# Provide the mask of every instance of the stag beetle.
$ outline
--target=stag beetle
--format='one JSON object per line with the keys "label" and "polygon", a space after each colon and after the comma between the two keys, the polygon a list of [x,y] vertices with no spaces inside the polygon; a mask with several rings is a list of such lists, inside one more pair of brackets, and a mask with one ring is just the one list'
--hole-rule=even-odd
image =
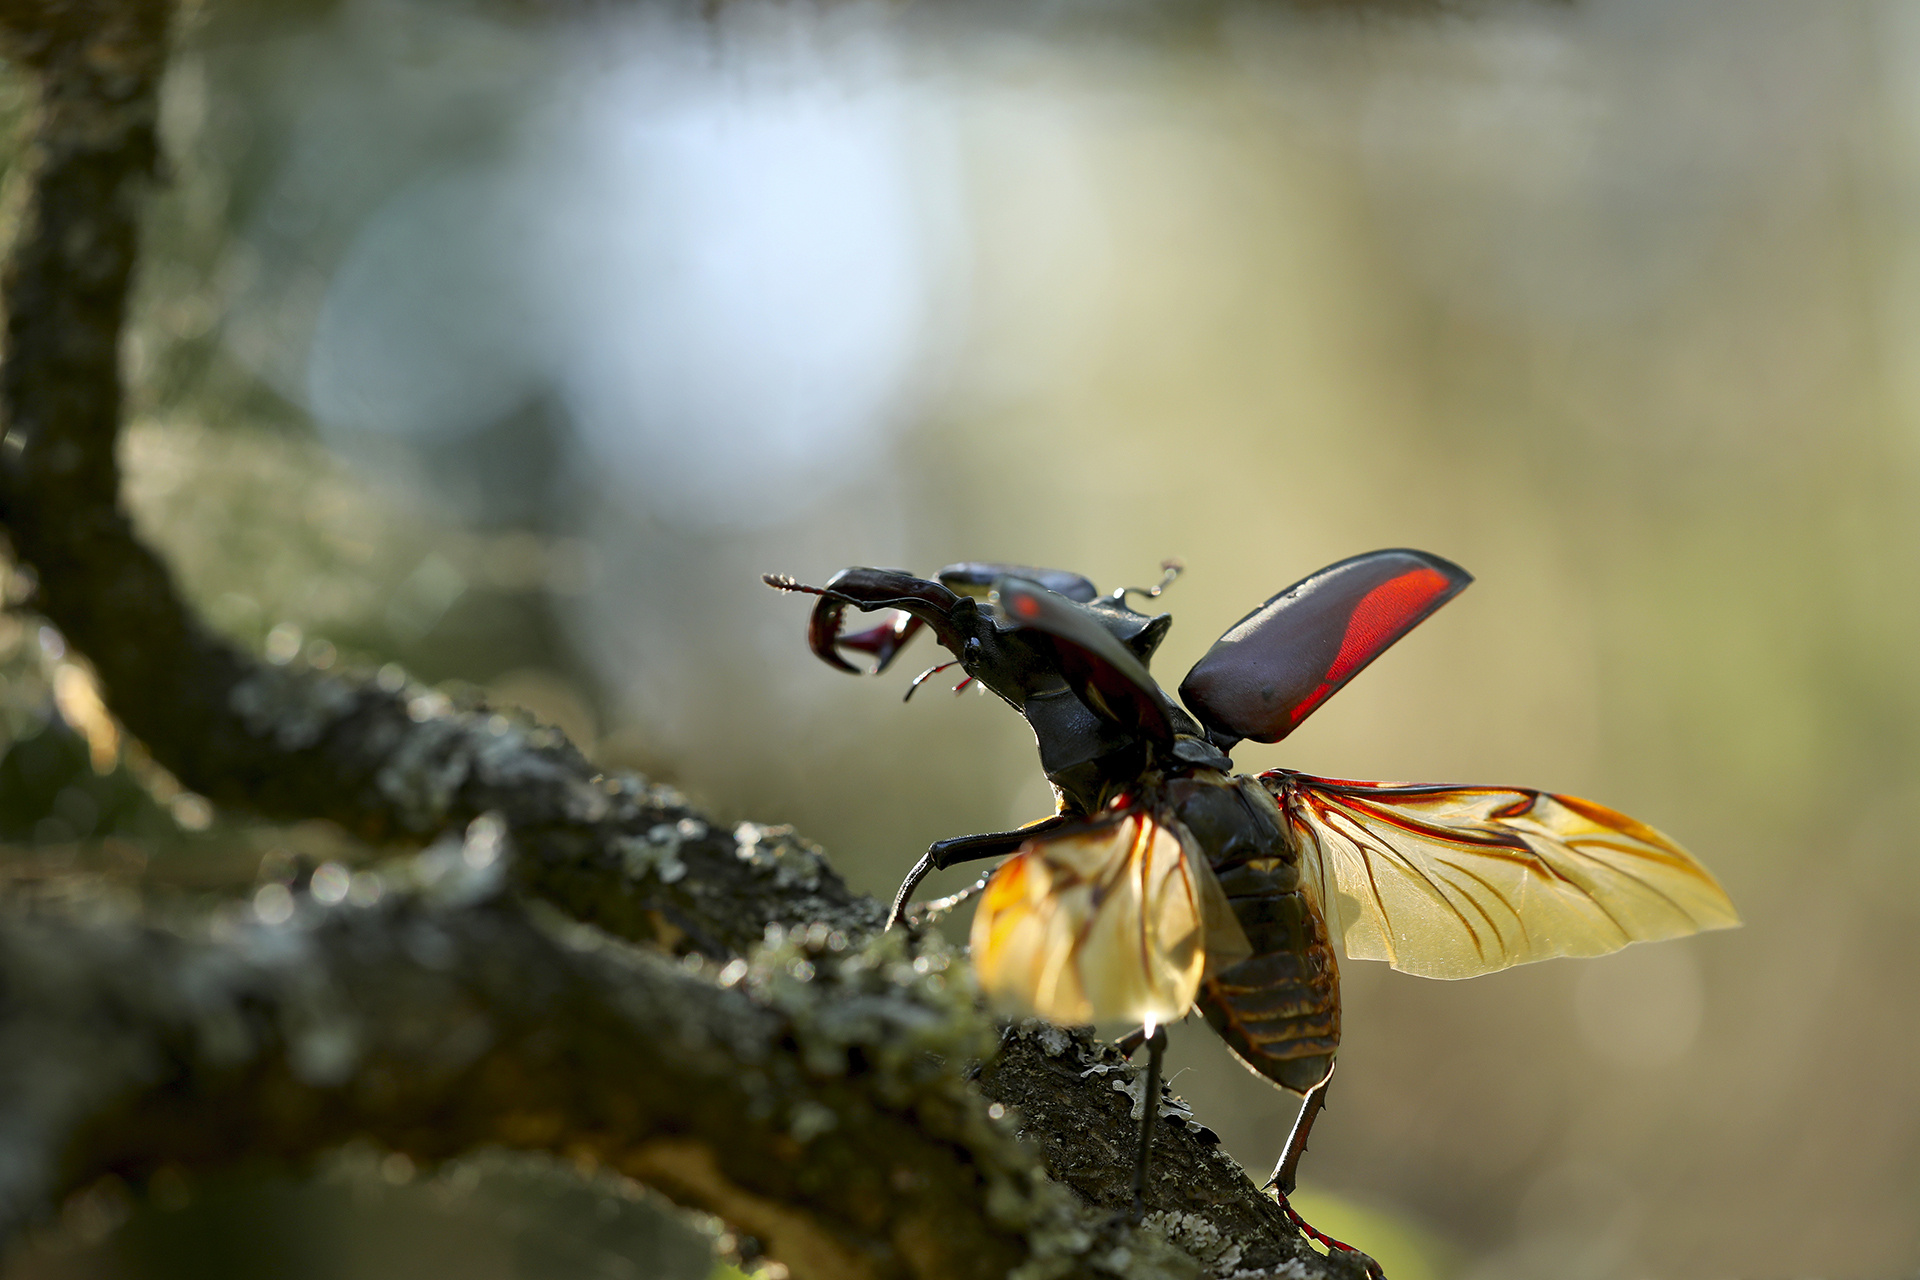
{"label": "stag beetle", "polygon": [[[1626,944],[1737,924],[1733,907],[1711,875],[1665,835],[1594,802],[1522,788],[1354,782],[1283,770],[1236,777],[1229,753],[1239,741],[1278,742],[1392,644],[1470,584],[1464,569],[1428,552],[1391,548],[1344,559],[1279,592],[1227,630],[1169,698],[1147,671],[1172,619],[1130,608],[1129,595],[1156,599],[1181,571],[1171,560],[1159,585],[1103,593],[1076,572],[971,562],[948,566],[931,581],[897,570],[849,567],[818,588],[768,574],[768,586],[818,596],[807,631],[812,652],[833,667],[858,674],[844,652],[866,653],[883,672],[917,632],[928,628],[967,675],[1026,717],[1057,801],[1055,814],[1015,830],[938,840],[914,865],[891,903],[890,927],[931,870],[1010,853],[987,881],[972,929],[972,956],[983,990],[1001,1007],[1067,1024],[1137,1021],[1122,1049],[1149,1048],[1147,1099],[1159,1098],[1166,1023],[1197,1007],[1243,1063],[1305,1100],[1268,1185],[1296,1226],[1331,1248],[1351,1248],[1311,1228],[1287,1203],[1313,1122],[1324,1104],[1340,1036],[1336,937],[1350,959],[1380,959],[1424,977],[1465,977],[1551,956],[1604,954]],[[1132,1207],[1139,1218],[1156,1106],[1144,1105]],[[847,608],[898,611],[876,628],[841,635]]]}

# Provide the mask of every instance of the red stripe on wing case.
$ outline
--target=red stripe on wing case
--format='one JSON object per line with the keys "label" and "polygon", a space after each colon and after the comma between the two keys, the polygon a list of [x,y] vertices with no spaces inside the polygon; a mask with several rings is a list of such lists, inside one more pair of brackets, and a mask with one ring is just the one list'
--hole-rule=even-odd
{"label": "red stripe on wing case", "polygon": [[1319,686],[1292,711],[1291,723],[1298,724],[1357,670],[1393,643],[1408,620],[1453,586],[1443,574],[1431,568],[1420,568],[1388,580],[1368,592],[1353,609],[1340,649]]}

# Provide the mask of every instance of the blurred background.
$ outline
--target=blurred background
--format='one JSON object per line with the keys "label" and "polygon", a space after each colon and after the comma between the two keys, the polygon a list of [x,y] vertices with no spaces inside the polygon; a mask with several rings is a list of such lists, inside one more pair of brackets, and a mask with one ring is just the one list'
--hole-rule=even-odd
{"label": "blurred background", "polygon": [[[1051,805],[1024,724],[998,701],[905,684],[942,655],[923,640],[881,681],[847,679],[807,654],[804,601],[764,590],[757,575],[994,559],[1078,569],[1106,588],[1153,581],[1163,557],[1186,560],[1157,669],[1168,686],[1245,610],[1322,564],[1377,546],[1414,545],[1462,562],[1479,581],[1278,747],[1240,749],[1238,763],[1354,777],[1536,785],[1601,799],[1677,836],[1723,879],[1744,929],[1449,984],[1348,964],[1341,1077],[1303,1173],[1302,1208],[1381,1255],[1393,1280],[1913,1277],[1920,1267],[1920,911],[1920,7],[1909,0],[1593,0],[1367,16],[1248,3],[572,5],[444,0],[217,0],[187,22],[164,97],[172,180],[152,215],[131,359],[139,413],[124,450],[135,513],[216,624],[281,661],[404,667],[560,725],[601,761],[674,783],[721,818],[795,823],[863,890],[886,893],[929,841],[1041,817]],[[441,1270],[456,1239],[470,1276],[702,1275],[707,1242],[613,1194],[488,1171],[529,1223],[427,1186],[373,1156],[317,1185],[241,1180],[137,1212],[85,1206],[11,1264],[7,1276],[389,1276]],[[285,877],[290,852],[354,860],[337,835],[232,824],[93,731],[58,636],[17,615],[2,627],[0,823],[14,877],[117,861],[208,891]],[[1248,1168],[1265,1175],[1295,1108],[1192,1025],[1176,1038],[1176,1087]],[[586,1212],[674,1244],[544,1248]],[[0,88],[17,139],[22,86]]]}

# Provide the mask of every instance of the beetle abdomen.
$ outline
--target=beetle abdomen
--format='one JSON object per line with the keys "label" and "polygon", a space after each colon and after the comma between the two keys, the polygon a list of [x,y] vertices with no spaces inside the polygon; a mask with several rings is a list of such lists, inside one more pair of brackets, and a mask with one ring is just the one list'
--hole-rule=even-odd
{"label": "beetle abdomen", "polygon": [[1197,1001],[1208,1021],[1241,1060],[1258,1073],[1303,1095],[1328,1075],[1338,1045],[1340,1026],[1337,962],[1323,921],[1298,887],[1292,866],[1251,863],[1235,868],[1222,881],[1228,884],[1229,901],[1254,951],[1249,958],[1204,979]]}

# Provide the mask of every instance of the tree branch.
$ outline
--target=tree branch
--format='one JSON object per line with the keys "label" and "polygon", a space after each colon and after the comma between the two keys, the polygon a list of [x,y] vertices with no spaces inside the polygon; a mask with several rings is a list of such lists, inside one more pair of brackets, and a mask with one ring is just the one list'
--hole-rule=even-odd
{"label": "tree branch", "polygon": [[[17,1225],[53,1194],[111,1172],[138,1186],[163,1165],[194,1173],[261,1156],[305,1160],[361,1134],[427,1163],[492,1145],[541,1150],[605,1165],[741,1225],[804,1275],[1002,1277],[1030,1254],[1027,1232],[1049,1215],[1056,1233],[1074,1226],[1072,1211],[1010,1134],[989,1121],[956,1074],[939,1064],[992,1049],[992,1027],[951,1008],[959,998],[933,967],[904,981],[887,971],[906,953],[902,938],[859,952],[818,950],[811,982],[794,981],[805,945],[771,949],[734,983],[520,907],[498,895],[501,866],[474,871],[456,844],[414,861],[447,863],[426,889],[390,894],[374,907],[303,905],[294,921],[234,924],[213,938],[200,920],[76,921],[71,913],[17,915],[0,926],[0,963],[9,995],[0,1027],[0,1132],[10,1136],[0,1168],[0,1228]],[[862,1018],[836,1021],[822,1011],[858,1001]]]}
{"label": "tree branch", "polygon": [[[603,777],[556,733],[453,707],[431,689],[262,664],[201,624],[122,510],[114,452],[122,408],[118,353],[143,199],[156,167],[155,88],[164,64],[167,8],[150,0],[12,0],[0,10],[8,50],[41,74],[36,161],[26,218],[5,266],[7,354],[0,372],[0,514],[20,564],[39,576],[38,607],[94,665],[111,709],[182,782],[220,802],[278,818],[327,818],[370,837],[451,835],[386,872],[397,888],[374,906],[324,905],[302,891],[284,922],[157,902],[129,908],[106,886],[76,889],[59,909],[16,900],[0,918],[0,1236],[103,1173],[139,1183],[162,1165],[207,1170],[259,1155],[301,1161],[362,1134],[428,1162],[493,1144],[592,1158],[761,1235],[798,1276],[1357,1275],[1355,1267],[1313,1254],[1203,1129],[1172,1119],[1157,1138],[1149,1233],[1128,1233],[1112,1215],[1126,1203],[1133,1068],[1083,1036],[1033,1026],[997,1035],[973,1005],[971,980],[936,939],[876,935],[878,904],[850,892],[819,853],[780,828],[713,829],[669,790]],[[1049,1178],[1016,1123],[1092,1209]]]}

